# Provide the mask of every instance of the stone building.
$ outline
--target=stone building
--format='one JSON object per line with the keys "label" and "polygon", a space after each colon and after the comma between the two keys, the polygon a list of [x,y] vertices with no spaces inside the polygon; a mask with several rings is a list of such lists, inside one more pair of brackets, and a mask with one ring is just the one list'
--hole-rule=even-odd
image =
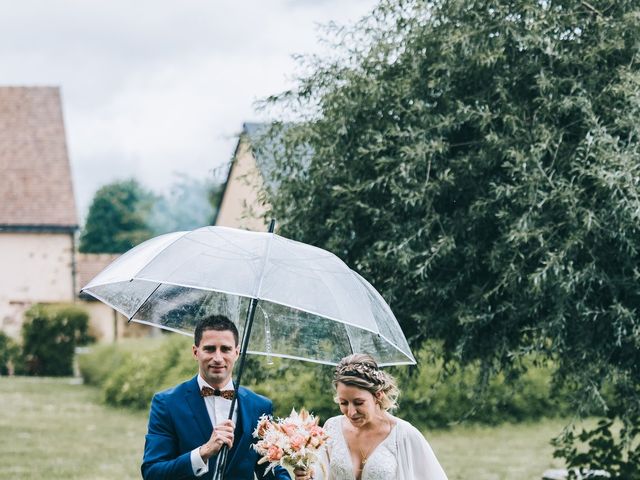
{"label": "stone building", "polygon": [[35,303],[73,302],[75,295],[75,235],[78,225],[59,89],[54,87],[0,87],[0,264],[3,268],[0,277],[0,330],[15,337],[19,335],[24,311]]}

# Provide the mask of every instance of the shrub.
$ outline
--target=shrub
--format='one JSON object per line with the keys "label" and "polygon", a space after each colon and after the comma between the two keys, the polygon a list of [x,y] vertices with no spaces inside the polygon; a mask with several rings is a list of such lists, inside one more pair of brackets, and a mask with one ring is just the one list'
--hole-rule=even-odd
{"label": "shrub", "polygon": [[13,373],[17,363],[19,363],[20,355],[20,349],[17,343],[10,337],[3,332],[0,332],[0,375],[8,375]]}
{"label": "shrub", "polygon": [[273,358],[273,364],[267,364],[266,357],[249,357],[243,384],[257,393],[264,395],[271,399],[274,405],[274,415],[283,417],[289,414],[292,408],[299,409],[303,407],[320,417],[323,421],[339,413],[338,407],[333,400],[334,394],[331,382],[334,367],[286,359]]}
{"label": "shrub", "polygon": [[[185,359],[188,349],[189,342],[182,336],[172,335],[159,340],[149,342],[146,348],[140,348],[122,357],[123,362],[108,375],[103,385],[104,398],[106,403],[116,406],[124,406],[139,409],[147,408],[154,393],[165,387],[166,379],[171,371]],[[195,363],[192,359],[191,376],[195,373]]]}
{"label": "shrub", "polygon": [[[431,360],[439,357],[433,346],[426,346],[416,353],[420,364],[416,367],[400,367],[392,369],[401,390],[400,405],[397,415],[410,421],[420,428],[439,428],[463,421],[493,424],[508,421],[514,422],[567,414],[570,407],[566,395],[552,395],[552,369],[548,367],[531,367],[517,378],[509,380],[499,376],[492,379],[481,392],[477,385],[478,367],[471,367],[451,373],[444,372],[442,362]],[[195,375],[198,367],[191,354],[191,339],[178,335],[169,335],[161,339],[127,342],[94,348],[91,353],[83,355],[79,363],[81,372],[86,382],[102,386],[105,400],[108,404],[136,408],[147,408],[153,394],[157,391],[170,387]],[[245,367],[243,385],[273,400],[275,416],[286,416],[292,408],[305,407],[324,420],[340,412],[333,400],[334,392],[331,384],[333,367],[286,359],[273,358],[272,364],[268,364],[265,357],[249,355]]]}
{"label": "shrub", "polygon": [[84,310],[75,305],[34,305],[25,314],[25,321],[22,328],[23,346],[23,355],[25,363],[25,372],[29,375],[64,376],[73,374],[73,362],[75,347],[89,343],[93,340],[88,334],[89,316]]}
{"label": "shrub", "polygon": [[89,385],[102,386],[108,379],[111,374],[127,360],[131,357],[132,351],[125,348],[120,344],[102,344],[93,346],[89,353],[85,353],[77,356],[78,367],[85,383]]}
{"label": "shrub", "polygon": [[438,428],[464,421],[471,421],[486,424],[497,424],[503,422],[515,422],[538,419],[544,417],[566,415],[570,410],[570,401],[562,389],[554,389],[552,383],[553,371],[550,366],[536,366],[532,362],[516,377],[507,380],[503,374],[493,376],[485,385],[479,382],[480,367],[476,365],[470,365],[463,368],[451,364],[445,372],[437,346],[427,345],[417,352],[418,366],[409,368],[394,369],[402,394],[400,398],[398,415],[418,425],[425,427]]}

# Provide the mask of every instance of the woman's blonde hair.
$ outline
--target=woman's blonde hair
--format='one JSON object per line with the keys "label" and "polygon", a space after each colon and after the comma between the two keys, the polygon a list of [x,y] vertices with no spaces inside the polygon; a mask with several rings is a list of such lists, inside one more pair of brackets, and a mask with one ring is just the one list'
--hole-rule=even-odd
{"label": "woman's blonde hair", "polygon": [[381,408],[386,411],[396,408],[399,394],[399,390],[393,377],[387,373],[380,370],[373,357],[367,354],[352,354],[342,359],[335,368],[333,383],[335,389],[339,383],[363,389],[373,394]]}

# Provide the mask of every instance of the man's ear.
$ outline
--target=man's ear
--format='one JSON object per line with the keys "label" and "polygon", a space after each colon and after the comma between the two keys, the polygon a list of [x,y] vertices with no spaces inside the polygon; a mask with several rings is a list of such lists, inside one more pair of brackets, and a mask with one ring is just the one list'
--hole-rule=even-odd
{"label": "man's ear", "polygon": [[198,348],[195,344],[193,345],[192,346],[192,353],[195,359],[197,356],[197,348]]}

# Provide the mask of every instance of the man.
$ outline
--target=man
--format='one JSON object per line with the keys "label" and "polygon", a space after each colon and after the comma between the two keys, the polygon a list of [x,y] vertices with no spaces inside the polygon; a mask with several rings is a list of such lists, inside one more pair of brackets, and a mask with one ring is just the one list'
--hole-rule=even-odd
{"label": "man", "polygon": [[198,375],[186,382],[153,396],[141,470],[144,479],[191,479],[196,478],[211,479],[215,470],[217,457],[223,445],[230,447],[225,473],[225,480],[254,480],[254,471],[259,478],[286,480],[291,478],[284,469],[279,467],[265,477],[264,472],[267,464],[258,465],[259,456],[253,448],[253,432],[261,415],[272,413],[272,401],[240,386],[233,420],[228,420],[233,390],[232,373],[234,365],[239,356],[238,329],[226,316],[214,315],[202,319],[198,322],[194,334],[193,354],[198,364]]}

